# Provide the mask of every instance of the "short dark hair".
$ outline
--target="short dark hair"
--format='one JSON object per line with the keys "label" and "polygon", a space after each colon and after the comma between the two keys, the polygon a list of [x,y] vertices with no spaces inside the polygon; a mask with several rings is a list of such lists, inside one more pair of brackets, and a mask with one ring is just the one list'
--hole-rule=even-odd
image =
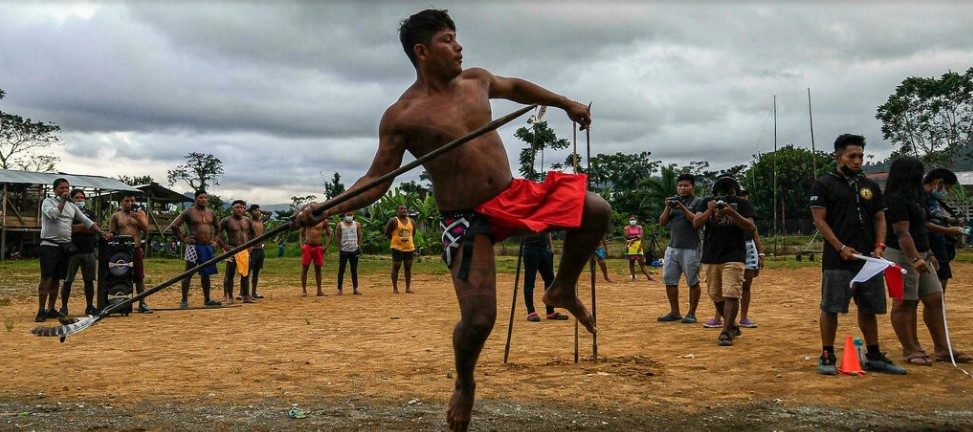
{"label": "short dark hair", "polygon": [[695,176],[691,174],[687,173],[683,173],[678,176],[676,182],[677,184],[682,181],[688,181],[692,184],[695,184]]}
{"label": "short dark hair", "polygon": [[136,196],[134,192],[129,191],[125,191],[121,196],[122,200],[123,200],[126,198],[131,197],[134,199]]}
{"label": "short dark hair", "polygon": [[196,190],[194,194],[194,198],[198,198],[200,195],[205,194],[209,195],[208,194],[205,190],[199,189],[201,190]]}
{"label": "short dark hair", "polygon": [[851,146],[859,146],[863,148],[865,147],[865,139],[862,135],[846,134],[842,134],[837,137],[834,143],[834,151],[836,154],[843,153],[846,147]]}
{"label": "short dark hair", "polygon": [[958,179],[954,172],[945,168],[935,168],[927,173],[923,180],[923,184],[929,184],[937,180],[942,179],[944,184],[952,186],[958,184]]}
{"label": "short dark hair", "polygon": [[246,202],[243,200],[241,200],[237,199],[239,200],[234,200],[231,204],[231,206],[235,206],[238,204],[242,205],[242,206],[246,207]]}
{"label": "short dark hair", "polygon": [[449,16],[447,10],[428,9],[419,12],[401,21],[399,31],[400,41],[405,52],[413,65],[417,67],[417,61],[415,53],[413,49],[416,44],[430,45],[433,34],[447,28],[456,31],[455,24]]}
{"label": "short dark hair", "polygon": [[76,188],[70,191],[70,197],[74,198],[73,197],[78,193],[82,193],[80,194],[85,195],[83,190],[79,188]]}
{"label": "short dark hair", "polygon": [[53,188],[55,189],[62,183],[69,183],[67,179],[63,178],[58,178],[53,181]]}
{"label": "short dark hair", "polygon": [[250,205],[247,211],[249,212],[253,212],[255,210],[259,210],[260,208],[258,204],[253,204],[251,205]]}

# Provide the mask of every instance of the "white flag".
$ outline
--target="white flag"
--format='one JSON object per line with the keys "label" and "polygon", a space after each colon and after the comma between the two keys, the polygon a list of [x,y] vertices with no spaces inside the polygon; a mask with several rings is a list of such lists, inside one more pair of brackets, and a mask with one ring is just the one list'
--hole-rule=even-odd
{"label": "white flag", "polygon": [[883,259],[856,254],[855,257],[866,261],[865,265],[851,281],[849,286],[851,286],[857,282],[861,283],[867,281],[881,273],[887,268],[895,265],[893,262]]}

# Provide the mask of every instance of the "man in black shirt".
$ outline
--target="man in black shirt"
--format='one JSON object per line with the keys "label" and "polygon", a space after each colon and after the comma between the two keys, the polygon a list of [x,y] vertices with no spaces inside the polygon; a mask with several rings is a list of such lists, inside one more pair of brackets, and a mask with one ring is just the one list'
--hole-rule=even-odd
{"label": "man in black shirt", "polygon": [[814,224],[825,240],[822,258],[822,301],[819,321],[823,352],[819,360],[818,370],[820,374],[833,375],[837,373],[834,343],[839,313],[847,313],[850,300],[854,298],[857,306],[858,321],[867,349],[866,360],[862,366],[866,370],[904,375],[905,370],[891,363],[879,349],[876,314],[886,314],[887,300],[882,277],[878,276],[868,281],[851,286],[851,281],[865,263],[854,258],[854,254],[869,253],[880,258],[884,254],[886,234],[884,198],[877,184],[867,179],[861,172],[865,145],[864,136],[844,134],[836,138],[834,145],[834,157],[837,164],[836,170],[817,178],[812,188],[810,204]]}
{"label": "man in black shirt", "polygon": [[721,177],[713,184],[712,191],[715,196],[704,199],[695,210],[693,227],[697,229],[705,226],[703,248],[701,260],[707,276],[707,290],[716,307],[716,312],[722,315],[723,327],[718,339],[719,346],[732,346],[734,337],[739,336],[741,332],[736,322],[744,277],[746,256],[745,245],[745,234],[754,230],[753,215],[753,207],[749,202],[736,196],[740,189],[739,183],[732,177]]}

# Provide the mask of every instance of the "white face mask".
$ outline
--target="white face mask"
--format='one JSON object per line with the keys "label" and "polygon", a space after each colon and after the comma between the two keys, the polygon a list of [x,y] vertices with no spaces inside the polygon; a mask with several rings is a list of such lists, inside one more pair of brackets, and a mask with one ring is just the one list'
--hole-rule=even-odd
{"label": "white face mask", "polygon": [[637,225],[637,221],[635,220],[630,220],[629,223],[632,227],[633,226]]}
{"label": "white face mask", "polygon": [[346,216],[345,219],[348,222],[352,222],[354,221],[354,217],[352,216]]}
{"label": "white face mask", "polygon": [[84,201],[80,201],[80,202],[75,203],[78,208],[80,209],[84,209],[85,205],[85,203]]}

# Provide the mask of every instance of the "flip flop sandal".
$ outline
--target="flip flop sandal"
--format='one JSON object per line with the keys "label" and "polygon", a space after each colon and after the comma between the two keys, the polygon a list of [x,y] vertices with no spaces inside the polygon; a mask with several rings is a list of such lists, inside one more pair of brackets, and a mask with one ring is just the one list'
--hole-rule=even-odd
{"label": "flip flop sandal", "polygon": [[550,320],[568,320],[569,318],[567,315],[561,314],[558,312],[554,312],[552,313],[547,315],[547,319]]}

